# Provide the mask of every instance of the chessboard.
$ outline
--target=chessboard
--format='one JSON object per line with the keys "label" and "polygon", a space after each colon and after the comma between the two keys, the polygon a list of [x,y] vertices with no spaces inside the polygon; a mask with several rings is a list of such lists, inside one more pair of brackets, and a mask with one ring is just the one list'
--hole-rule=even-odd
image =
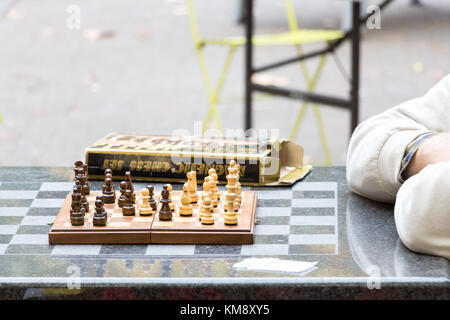
{"label": "chessboard", "polygon": [[[203,225],[199,220],[199,204],[193,204],[193,215],[188,217],[180,216],[178,212],[181,191],[173,191],[171,195],[175,205],[172,221],[159,221],[159,192],[155,192],[158,209],[152,216],[139,216],[141,201],[136,202],[136,216],[123,216],[122,209],[116,204],[104,204],[108,216],[107,225],[103,227],[93,226],[92,221],[96,196],[102,192],[92,191],[86,197],[89,203],[89,211],[85,215],[85,222],[83,226],[72,226],[70,221],[71,193],[68,194],[55,220],[49,233],[49,244],[56,244],[189,244],[253,244],[253,239],[257,201],[256,193],[252,191],[243,191],[241,207],[237,213],[238,219],[238,225],[230,226],[224,224],[224,206],[225,191],[221,191],[221,199],[212,212],[215,221],[214,225]],[[120,192],[116,192],[117,199]]]}
{"label": "chessboard", "polygon": [[[41,173],[38,168],[33,168],[31,181],[26,178],[16,181],[0,181],[0,257],[7,255],[30,255],[34,256],[47,255],[51,257],[72,259],[87,258],[98,258],[103,262],[112,257],[122,257],[128,261],[143,259],[147,261],[163,257],[164,259],[179,258],[201,258],[216,259],[220,257],[279,257],[283,259],[299,259],[296,255],[317,257],[323,255],[336,255],[342,252],[339,248],[346,243],[346,233],[339,224],[344,222],[346,213],[345,208],[344,193],[338,194],[338,183],[334,181],[310,182],[306,181],[287,188],[271,187],[243,187],[242,192],[252,191],[257,193],[256,222],[252,244],[216,245],[202,244],[107,244],[83,244],[77,245],[49,244],[49,232],[69,193],[73,188],[73,181],[52,178],[47,172]],[[101,192],[103,181],[92,181],[91,192]],[[136,182],[134,188],[138,191],[146,187],[146,183]],[[155,190],[162,190],[162,184],[154,183]],[[182,185],[174,184],[174,193],[180,189]],[[220,191],[227,192],[224,187],[220,185]],[[342,207],[339,213],[338,202]]]}

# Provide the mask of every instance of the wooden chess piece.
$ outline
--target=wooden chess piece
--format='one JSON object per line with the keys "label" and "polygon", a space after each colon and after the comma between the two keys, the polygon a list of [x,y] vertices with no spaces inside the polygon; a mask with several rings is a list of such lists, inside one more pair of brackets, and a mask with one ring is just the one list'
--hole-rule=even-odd
{"label": "wooden chess piece", "polygon": [[133,183],[132,182],[131,175],[130,171],[126,171],[125,175],[127,184],[127,190],[131,190],[132,192],[132,198],[133,204],[136,203],[136,195],[134,189]]}
{"label": "wooden chess piece", "polygon": [[217,186],[219,182],[218,180],[218,176],[216,171],[214,168],[210,168],[208,171],[208,176],[210,177],[210,181],[214,182],[213,183],[212,186],[213,190],[217,197],[217,200],[220,200],[220,195],[219,190]]}
{"label": "wooden chess piece", "polygon": [[193,208],[191,203],[190,194],[188,189],[188,185],[186,182],[183,186],[183,189],[182,194],[180,198],[180,202],[179,211],[180,216],[191,216],[193,213]]}
{"label": "wooden chess piece", "polygon": [[70,212],[70,219],[72,226],[83,226],[84,224],[84,208],[82,207],[81,198],[81,194],[76,187],[71,195],[72,199],[72,200]]}
{"label": "wooden chess piece", "polygon": [[107,215],[106,210],[105,210],[103,201],[99,199],[98,198],[95,202],[95,211],[93,219],[93,225],[96,226],[106,226],[107,220]]}
{"label": "wooden chess piece", "polygon": [[[218,205],[218,200],[216,192],[214,187],[215,187],[214,181],[212,177],[206,177],[205,180],[207,180],[203,183],[207,183],[209,185],[208,190],[208,195],[214,208],[216,208]],[[217,187],[216,188],[217,190]]]}
{"label": "wooden chess piece", "polygon": [[240,177],[240,166],[237,162],[236,165],[236,173],[238,177],[236,184],[236,200],[241,206],[242,200],[242,190],[241,185],[239,181]]}
{"label": "wooden chess piece", "polygon": [[153,211],[148,201],[149,191],[148,189],[144,189],[141,191],[142,203],[142,204],[140,208],[139,207],[139,212],[140,216],[151,216],[153,213]]}
{"label": "wooden chess piece", "polygon": [[226,188],[228,189],[227,195],[228,194],[234,194],[233,198],[235,202],[234,203],[232,208],[227,202],[225,202],[224,209],[226,211],[238,211],[239,209],[239,204],[236,200],[236,191],[237,187],[236,184],[238,177],[236,174],[235,166],[234,168],[230,166],[229,170],[229,174],[226,176],[227,182]]}
{"label": "wooden chess piece", "polygon": [[191,200],[191,203],[197,203],[198,201],[197,184],[196,173],[198,172],[194,171],[191,171],[187,173],[188,183]]}
{"label": "wooden chess piece", "polygon": [[201,223],[205,225],[210,225],[214,224],[214,219],[211,212],[213,207],[211,203],[211,200],[207,197],[206,196],[202,204],[203,212],[201,220]]}
{"label": "wooden chess piece", "polygon": [[172,211],[175,211],[175,208],[176,206],[172,198],[172,191],[173,189],[171,184],[167,184],[167,188],[169,192],[169,198],[170,200],[169,205]]}
{"label": "wooden chess piece", "polygon": [[135,208],[134,203],[132,198],[133,194],[131,190],[126,190],[125,195],[126,199],[122,209],[123,216],[134,216],[135,214]]}
{"label": "wooden chess piece", "polygon": [[105,170],[104,180],[108,179],[108,178],[112,180],[113,180],[112,170],[108,168],[108,169]]}
{"label": "wooden chess piece", "polygon": [[161,197],[160,201],[161,203],[161,207],[159,213],[159,219],[164,221],[168,221],[172,220],[172,211],[170,208],[169,203],[170,201],[169,196],[169,192],[167,188],[167,185],[163,185],[163,189],[161,192]]}
{"label": "wooden chess piece", "polygon": [[125,181],[121,181],[120,186],[120,191],[121,195],[119,197],[118,201],[118,205],[119,207],[123,207],[123,204],[124,206],[126,200],[125,193],[127,189],[127,182]]}
{"label": "wooden chess piece", "polygon": [[102,191],[104,198],[104,203],[107,204],[111,204],[115,203],[116,197],[114,187],[112,183],[112,179],[108,177],[109,178],[106,178],[104,183],[103,186]]}
{"label": "wooden chess piece", "polygon": [[[225,210],[224,221],[225,225],[237,225],[238,221],[237,215],[235,211],[234,212],[234,207],[236,194],[234,193],[227,193],[225,197],[225,201],[224,210]],[[232,210],[228,209],[232,208]]]}
{"label": "wooden chess piece", "polygon": [[106,177],[106,175],[111,175],[112,177],[112,170],[109,168],[107,168],[104,173]]}
{"label": "wooden chess piece", "polygon": [[[229,175],[235,176],[231,179],[233,181],[232,182],[235,187],[234,192],[236,194],[235,203],[236,201],[235,206],[240,207],[241,201],[241,186],[239,181],[240,177],[240,165],[234,160],[230,160],[230,165],[228,169]],[[228,177],[227,180],[228,182]]]}
{"label": "wooden chess piece", "polygon": [[158,210],[157,209],[157,204],[155,199],[154,198],[154,187],[151,185],[149,185],[146,187],[149,191],[149,203],[153,210],[154,211]]}
{"label": "wooden chess piece", "polygon": [[[85,164],[81,161],[77,161],[73,164],[75,165],[74,169],[75,175],[75,179],[81,180],[82,188],[83,186],[83,191],[84,195],[89,195],[90,193],[90,189],[89,185],[87,181],[87,165]],[[77,178],[77,175],[81,175],[83,177],[81,178]]]}
{"label": "wooden chess piece", "polygon": [[103,205],[104,203],[104,199],[103,194],[99,194],[96,196],[96,200],[98,200],[102,201]]}
{"label": "wooden chess piece", "polygon": [[77,175],[78,180],[79,180],[82,187],[82,193],[85,195],[89,195],[90,193],[90,188],[88,184],[87,183],[87,179],[86,175],[82,174],[78,174],[80,175]]}
{"label": "wooden chess piece", "polygon": [[211,185],[210,186],[209,179],[211,179],[207,176],[206,178],[205,176],[202,186],[203,190],[203,194],[207,194],[209,198],[210,189]]}
{"label": "wooden chess piece", "polygon": [[82,189],[81,182],[78,180],[75,181],[76,184],[74,188],[74,191],[76,188],[76,192],[81,194],[81,204],[82,206],[85,210],[85,212],[89,212],[89,204],[85,195],[83,194]]}
{"label": "wooden chess piece", "polygon": [[203,215],[204,211],[204,209],[202,205],[204,202],[205,198],[209,198],[208,193],[203,192],[202,195],[202,200],[199,211],[199,220],[200,222]]}

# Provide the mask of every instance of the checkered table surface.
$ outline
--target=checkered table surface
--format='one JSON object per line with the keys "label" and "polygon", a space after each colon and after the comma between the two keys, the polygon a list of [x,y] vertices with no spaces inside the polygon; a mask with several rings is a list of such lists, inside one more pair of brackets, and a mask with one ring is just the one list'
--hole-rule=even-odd
{"label": "checkered table surface", "polygon": [[320,254],[333,255],[338,253],[337,182],[299,182],[291,188],[272,189],[257,188],[258,198],[257,216],[258,222],[255,228],[255,243],[251,245],[58,245],[48,245],[48,231],[67,194],[73,187],[73,182],[0,182],[0,254],[71,256],[108,255],[169,256],[222,255],[268,256],[275,255],[311,255]]}

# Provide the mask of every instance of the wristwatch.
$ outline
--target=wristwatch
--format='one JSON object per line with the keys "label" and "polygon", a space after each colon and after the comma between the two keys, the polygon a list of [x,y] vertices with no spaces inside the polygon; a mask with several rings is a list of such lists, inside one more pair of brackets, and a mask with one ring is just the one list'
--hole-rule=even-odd
{"label": "wristwatch", "polygon": [[402,160],[401,166],[398,179],[399,179],[402,184],[405,180],[403,177],[403,173],[405,172],[413,157],[422,143],[427,139],[437,134],[436,132],[428,132],[422,134],[417,137],[406,147],[405,154]]}

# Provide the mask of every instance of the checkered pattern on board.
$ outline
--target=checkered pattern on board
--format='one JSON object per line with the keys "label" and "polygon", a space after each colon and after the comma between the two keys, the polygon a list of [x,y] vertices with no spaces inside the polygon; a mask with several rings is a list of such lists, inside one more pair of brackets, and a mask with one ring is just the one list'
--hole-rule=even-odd
{"label": "checkered pattern on board", "polygon": [[91,245],[56,245],[52,246],[48,244],[48,231],[64,200],[73,187],[73,182],[47,182],[41,183],[29,182],[11,183],[2,182],[0,186],[0,254],[50,254],[56,256],[92,255],[161,256],[231,255],[266,256],[298,254],[302,255],[319,254],[338,254],[337,182],[299,182],[291,189],[284,188],[276,189],[257,188],[258,198],[257,216],[258,222],[255,228],[255,243],[251,245]]}

